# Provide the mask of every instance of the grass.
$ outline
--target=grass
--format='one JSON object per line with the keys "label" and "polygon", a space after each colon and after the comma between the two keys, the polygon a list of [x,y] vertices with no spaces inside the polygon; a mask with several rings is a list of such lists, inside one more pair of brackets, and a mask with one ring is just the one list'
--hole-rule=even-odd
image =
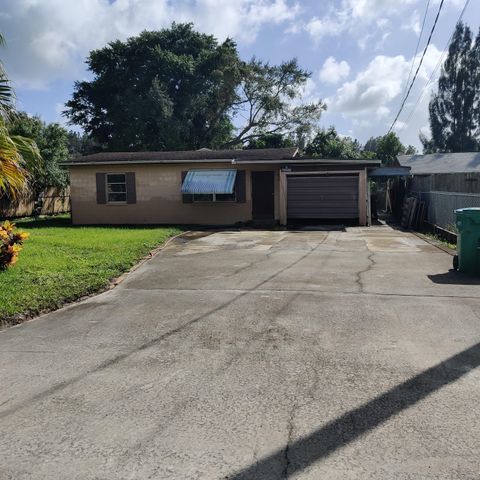
{"label": "grass", "polygon": [[29,218],[16,221],[17,226],[30,234],[30,238],[25,242],[16,265],[0,274],[0,323],[6,323],[37,314],[42,311],[57,308],[64,303],[98,291],[106,287],[110,281],[125,272],[149,252],[171,236],[180,233],[180,229],[173,227],[101,227],[94,226],[80,227],[71,226],[69,216],[59,216],[36,219]]}
{"label": "grass", "polygon": [[456,244],[448,242],[448,241],[435,234],[431,233],[424,233],[424,235],[432,240],[433,240],[440,243],[444,246],[452,250],[456,250],[457,246]]}

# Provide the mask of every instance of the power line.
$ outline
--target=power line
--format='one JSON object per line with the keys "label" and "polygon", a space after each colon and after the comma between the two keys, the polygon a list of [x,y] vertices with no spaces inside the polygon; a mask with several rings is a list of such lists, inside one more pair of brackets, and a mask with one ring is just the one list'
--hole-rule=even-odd
{"label": "power line", "polygon": [[453,30],[439,59],[435,67],[420,94],[409,115],[406,120],[407,124],[409,122],[418,106],[421,103],[428,88],[434,81],[433,79],[438,69],[443,63],[445,57],[448,51],[448,48],[454,35],[456,26],[462,19],[465,12],[468,7],[470,0],[466,0],[466,1],[457,21]]}
{"label": "power line", "polygon": [[419,48],[420,43],[422,38],[425,24],[427,15],[429,10],[430,0],[428,0],[427,3],[423,18],[421,29],[416,46],[415,52],[411,62],[409,74],[406,82],[404,90],[402,94],[402,99],[405,96],[411,77]]}
{"label": "power line", "polygon": [[399,110],[394,120],[387,133],[390,133],[397,122],[398,118],[402,111],[406,101],[410,93],[424,59],[426,52],[430,44],[431,39],[437,24],[440,13],[444,3],[444,0],[441,0],[437,14],[429,36],[420,61],[413,78],[407,91],[406,95],[403,100]]}

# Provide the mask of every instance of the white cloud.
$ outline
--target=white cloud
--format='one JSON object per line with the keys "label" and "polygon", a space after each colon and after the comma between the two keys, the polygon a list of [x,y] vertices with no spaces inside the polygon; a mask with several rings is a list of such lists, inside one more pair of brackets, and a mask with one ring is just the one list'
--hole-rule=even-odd
{"label": "white cloud", "polygon": [[11,78],[18,84],[35,88],[45,87],[53,80],[60,78],[75,78],[82,74],[84,59],[91,49],[98,48],[115,39],[124,39],[147,29],[157,29],[169,26],[172,21],[183,22],[194,22],[196,29],[216,35],[221,41],[229,36],[242,43],[252,43],[264,25],[277,25],[293,21],[301,11],[299,5],[292,0],[119,0],[112,2],[105,0],[14,0],[1,3],[0,18],[4,18],[2,32],[8,41],[8,48],[2,53]]}
{"label": "white cloud", "polygon": [[416,2],[418,0],[342,0],[339,6],[335,8],[331,7],[328,10],[323,16],[314,16],[309,21],[304,24],[303,29],[311,36],[313,41],[318,44],[326,37],[340,36],[346,33],[358,38],[359,45],[362,49],[366,47],[366,41],[376,36],[372,32],[371,27],[374,26],[383,37],[383,42],[387,37],[389,32],[385,32],[386,29],[391,27],[391,22],[389,17],[396,16],[404,12],[409,5]]}
{"label": "white cloud", "polygon": [[348,63],[343,60],[338,63],[334,57],[330,56],[330,57],[326,59],[318,75],[320,80],[325,83],[334,85],[338,83],[344,79],[349,76],[350,71],[350,67]]}
{"label": "white cloud", "polygon": [[401,93],[403,80],[408,73],[408,64],[403,56],[387,57],[389,56],[378,55],[369,64],[366,69],[358,74],[354,80],[344,83],[337,91],[335,95],[330,101],[329,105],[336,110],[341,111],[343,114],[352,116],[375,112],[381,107],[392,100]]}
{"label": "white cloud", "polygon": [[421,31],[420,16],[417,10],[414,10],[408,22],[402,26],[403,31],[404,30],[410,30],[414,32],[417,36],[419,35]]}
{"label": "white cloud", "polygon": [[[326,99],[330,114],[336,115],[351,123],[355,128],[355,136],[363,139],[385,133],[390,126],[400,106],[411,65],[412,59],[405,59],[402,55],[394,56],[376,55],[368,65],[351,80],[343,83],[332,96]],[[395,128],[403,143],[418,145],[418,136],[420,131],[428,133],[428,105],[432,89],[436,89],[436,84],[431,84],[424,90],[428,80],[442,53],[432,44],[427,51],[416,81],[400,117],[396,123]],[[414,72],[422,54],[418,53],[415,59]],[[415,110],[413,109],[423,91],[423,95]]]}
{"label": "white cloud", "polygon": [[[406,60],[402,55],[394,56],[377,55],[368,65],[365,70],[359,72],[354,80],[346,82],[338,88],[335,94],[327,100],[329,107],[347,116],[375,115],[381,118],[388,116],[390,107],[387,105],[404,92],[406,82],[410,69],[412,60]],[[441,53],[435,46],[431,44],[426,54],[410,98],[413,102],[437,63]],[[415,70],[421,55],[420,52],[415,59]]]}

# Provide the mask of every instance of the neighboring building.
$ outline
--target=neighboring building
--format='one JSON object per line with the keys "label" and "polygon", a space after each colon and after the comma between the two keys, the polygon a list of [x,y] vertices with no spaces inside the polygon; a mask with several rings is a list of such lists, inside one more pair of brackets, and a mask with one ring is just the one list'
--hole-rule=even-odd
{"label": "neighboring building", "polygon": [[476,172],[480,172],[480,152],[464,152],[462,153],[441,153],[421,155],[404,155],[398,156],[398,161],[402,167],[410,167],[412,174],[462,173]]}
{"label": "neighboring building", "polygon": [[480,152],[465,152],[461,153],[441,153],[422,155],[404,155],[397,157],[401,167],[410,167],[409,193],[415,195],[418,199],[426,204],[426,221],[431,224],[452,230],[455,223],[455,210],[460,208],[473,207],[480,207]]}
{"label": "neighboring building", "polygon": [[292,222],[311,220],[350,220],[362,225],[369,225],[368,170],[379,165],[379,161],[368,160],[354,161],[301,158],[296,148],[250,150],[214,150],[202,149],[197,151],[101,153],[75,158],[68,164],[70,171],[72,220],[74,224],[175,224],[230,225],[249,222],[286,224]]}

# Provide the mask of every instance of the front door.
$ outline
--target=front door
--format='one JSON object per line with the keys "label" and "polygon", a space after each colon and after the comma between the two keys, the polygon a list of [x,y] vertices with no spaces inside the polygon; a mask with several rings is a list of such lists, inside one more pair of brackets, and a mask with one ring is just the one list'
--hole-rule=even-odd
{"label": "front door", "polygon": [[274,220],[274,171],[261,171],[257,172],[255,171],[251,173],[252,185],[252,216],[253,220]]}

